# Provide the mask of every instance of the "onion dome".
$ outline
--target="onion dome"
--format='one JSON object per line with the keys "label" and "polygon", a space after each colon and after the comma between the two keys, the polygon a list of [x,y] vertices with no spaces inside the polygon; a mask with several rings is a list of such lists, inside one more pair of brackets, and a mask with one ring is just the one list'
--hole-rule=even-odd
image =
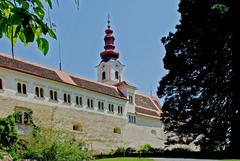
{"label": "onion dome", "polygon": [[108,27],[105,31],[106,34],[104,38],[105,44],[104,49],[105,49],[104,51],[100,53],[100,55],[103,61],[107,61],[111,59],[114,59],[115,60],[119,58],[119,53],[113,49],[115,49],[114,41],[115,39],[113,35],[113,31],[110,27],[110,21],[108,18]]}

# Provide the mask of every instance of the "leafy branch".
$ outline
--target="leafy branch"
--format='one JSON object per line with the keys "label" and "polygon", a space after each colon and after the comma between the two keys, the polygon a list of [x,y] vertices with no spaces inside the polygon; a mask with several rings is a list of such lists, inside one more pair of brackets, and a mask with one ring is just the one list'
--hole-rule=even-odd
{"label": "leafy branch", "polygon": [[44,37],[47,35],[54,39],[58,39],[57,38],[52,28],[48,26],[48,25],[45,21],[45,11],[43,2],[47,3],[47,5],[52,9],[52,0],[1,0],[0,3],[0,39],[4,35],[11,41],[12,47],[16,45],[18,39],[26,46],[30,45],[35,41],[37,42],[38,48],[44,55],[47,55],[49,49],[49,45],[48,41]]}

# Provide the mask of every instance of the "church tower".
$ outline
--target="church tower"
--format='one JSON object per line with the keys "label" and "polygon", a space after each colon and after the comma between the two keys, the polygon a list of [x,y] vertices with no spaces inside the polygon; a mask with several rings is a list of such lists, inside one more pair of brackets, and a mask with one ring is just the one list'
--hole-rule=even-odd
{"label": "church tower", "polygon": [[108,25],[106,30],[105,31],[106,34],[104,38],[105,44],[104,48],[105,50],[100,53],[101,59],[102,59],[100,63],[97,67],[98,71],[98,81],[104,83],[112,85],[116,84],[122,81],[123,81],[123,71],[124,65],[120,63],[119,59],[118,61],[119,55],[119,53],[115,50],[115,46],[114,43],[115,39],[113,35],[113,31],[110,26],[110,21],[108,17]]}

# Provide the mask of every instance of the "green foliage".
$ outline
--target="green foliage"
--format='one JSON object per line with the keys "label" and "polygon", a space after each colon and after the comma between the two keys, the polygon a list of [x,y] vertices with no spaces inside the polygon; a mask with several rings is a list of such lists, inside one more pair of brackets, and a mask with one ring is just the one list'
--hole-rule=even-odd
{"label": "green foliage", "polygon": [[48,161],[80,161],[85,160],[93,158],[92,157],[89,151],[85,149],[84,148],[84,143],[75,139],[74,137],[64,133],[60,132],[56,132],[49,130],[51,131],[42,131],[36,135],[32,137],[28,137],[26,140],[27,144],[27,148],[20,151],[19,152],[21,158],[34,159]]}
{"label": "green foliage", "polygon": [[102,159],[98,159],[95,161],[155,161],[153,159],[139,158],[127,157],[123,157],[125,158],[114,158]]}
{"label": "green foliage", "polygon": [[[45,56],[49,49],[49,44],[47,40],[43,38],[48,34],[51,38],[57,39],[55,34],[45,21],[45,11],[44,6],[42,0],[1,0],[0,3],[0,39],[4,34],[15,46],[18,39],[25,45],[28,45],[32,43],[37,40],[38,48]],[[52,0],[43,0],[48,3],[51,9],[52,7]]]}
{"label": "green foliage", "polygon": [[[239,107],[239,103],[234,105],[233,102],[233,96],[235,88],[233,80],[233,65],[232,52],[233,31],[232,27],[234,22],[231,13],[233,6],[232,1],[225,1],[217,0],[213,1],[185,0],[181,0],[179,6],[179,11],[181,14],[180,24],[176,26],[176,33],[170,33],[166,38],[161,38],[166,50],[166,54],[163,60],[165,69],[169,71],[167,75],[162,78],[158,91],[158,96],[165,99],[163,107],[163,115],[162,120],[165,124],[164,128],[169,134],[169,138],[174,133],[177,138],[175,143],[179,143],[188,144],[193,142],[200,146],[202,151],[213,151],[220,146],[229,147],[232,131],[232,115],[239,115],[234,106]],[[222,8],[229,12],[221,12]],[[239,67],[236,71],[239,73]],[[240,95],[236,95],[238,99]],[[223,7],[228,6],[229,8]]]}
{"label": "green foliage", "polygon": [[110,154],[116,156],[125,156],[126,152],[127,149],[124,147],[119,147],[116,149],[112,149]]}
{"label": "green foliage", "polygon": [[229,8],[229,7],[224,4],[214,4],[212,7],[212,9],[217,9],[222,12],[225,13],[223,12],[228,12]]}
{"label": "green foliage", "polygon": [[179,148],[174,148],[170,151],[175,152],[191,152],[191,149],[189,148],[177,147]]}
{"label": "green foliage", "polygon": [[2,149],[11,150],[17,142],[18,141],[18,137],[15,124],[15,114],[11,114],[13,115],[10,115],[5,118],[0,118],[0,149]]}
{"label": "green foliage", "polygon": [[151,146],[150,144],[145,144],[141,146],[140,147],[138,150],[139,153],[150,153],[154,151],[154,150]]}

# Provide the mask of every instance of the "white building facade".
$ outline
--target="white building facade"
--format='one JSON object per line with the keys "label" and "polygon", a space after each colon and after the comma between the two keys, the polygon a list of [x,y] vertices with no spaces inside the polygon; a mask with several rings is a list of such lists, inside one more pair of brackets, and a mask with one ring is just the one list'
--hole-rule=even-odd
{"label": "white building facade", "polygon": [[[160,120],[161,106],[157,98],[137,92],[135,87],[124,81],[124,72],[123,74],[124,65],[118,59],[120,54],[115,50],[114,41],[113,30],[109,26],[106,30],[105,43],[105,50],[100,53],[102,60],[97,67],[98,81],[90,80],[61,71],[53,69],[15,58],[9,57],[8,55],[0,53],[0,117],[3,117],[11,113],[11,111],[18,111],[23,112],[17,120],[19,125],[29,124],[28,115],[28,110],[37,119],[41,120],[43,127],[49,128],[48,120],[43,120],[51,118],[48,111],[57,110],[55,118],[64,122],[60,126],[50,125],[58,128],[61,127],[75,133],[82,139],[91,144],[96,153],[108,151],[114,147],[121,145],[126,146],[138,146],[138,144],[148,143],[161,146],[162,142],[159,138],[162,134],[162,124]],[[109,131],[109,127],[113,130],[113,134],[108,133],[111,144],[106,144],[105,136],[101,137],[100,135],[106,135],[105,131]],[[117,127],[122,132],[115,132]],[[21,130],[24,134],[24,129]],[[97,141],[97,138],[102,141]],[[78,124],[81,128],[77,127]],[[95,127],[95,129],[90,128]]]}

